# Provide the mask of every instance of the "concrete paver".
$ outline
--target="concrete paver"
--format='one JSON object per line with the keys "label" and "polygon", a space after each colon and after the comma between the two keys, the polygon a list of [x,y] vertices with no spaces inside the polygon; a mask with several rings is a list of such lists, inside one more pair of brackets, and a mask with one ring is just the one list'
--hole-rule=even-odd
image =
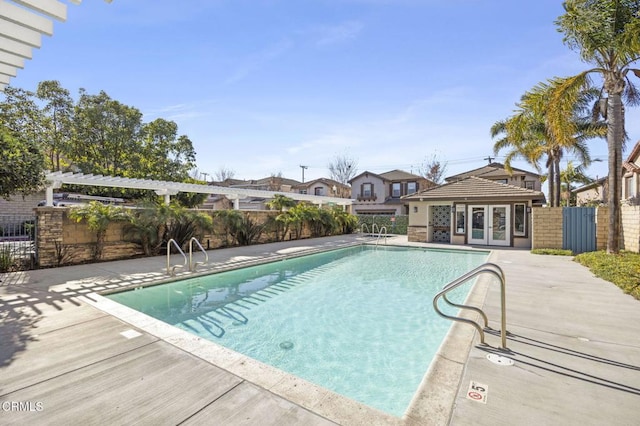
{"label": "concrete paver", "polygon": [[[303,387],[299,378],[280,380],[271,369],[240,360],[234,353],[216,350],[202,341],[153,325],[139,327],[125,315],[117,318],[85,303],[93,292],[166,281],[164,258],[148,258],[6,274],[0,277],[0,424],[100,424],[173,424],[322,425],[326,424],[471,425],[586,424],[635,425],[640,394],[640,303],[605,281],[593,277],[588,270],[566,257],[536,256],[524,250],[494,249],[490,260],[503,267],[507,277],[507,322],[509,352],[497,352],[515,361],[513,366],[494,365],[485,357],[499,345],[499,336],[488,333],[486,340],[492,347],[480,345],[475,331],[466,324],[455,324],[427,379],[428,385],[420,391],[402,420],[368,410],[317,387]],[[360,242],[355,235],[209,251],[211,271],[274,259],[319,248],[324,249]],[[469,298],[483,305],[493,328],[499,329],[499,286],[484,282],[477,285]],[[467,397],[470,381],[488,385],[486,405]],[[260,379],[252,382],[244,377],[244,370],[258,372]],[[7,403],[42,403],[13,410]],[[396,238],[394,242],[406,244],[406,238]]]}

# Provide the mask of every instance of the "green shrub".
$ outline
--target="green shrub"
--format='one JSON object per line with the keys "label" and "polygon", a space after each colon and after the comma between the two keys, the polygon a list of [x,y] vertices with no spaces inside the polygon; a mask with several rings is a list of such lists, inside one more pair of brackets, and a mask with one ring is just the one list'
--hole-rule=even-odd
{"label": "green shrub", "polygon": [[532,255],[533,254],[546,255],[555,255],[568,256],[572,256],[573,254],[574,253],[570,250],[558,249],[535,249],[531,250]]}
{"label": "green shrub", "polygon": [[0,249],[0,272],[7,272],[11,269],[14,264],[15,260],[11,247],[7,246],[2,246]]}
{"label": "green shrub", "polygon": [[613,283],[619,287],[626,293],[640,300],[640,254],[628,252],[621,252],[618,254],[608,254],[604,251],[598,251],[579,254],[575,257],[575,261],[589,268],[592,273],[597,276]]}

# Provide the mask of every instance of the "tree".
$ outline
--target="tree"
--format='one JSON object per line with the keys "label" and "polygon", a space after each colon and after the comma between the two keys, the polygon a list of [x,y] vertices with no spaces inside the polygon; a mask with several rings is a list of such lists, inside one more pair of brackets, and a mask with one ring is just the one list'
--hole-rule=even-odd
{"label": "tree", "polygon": [[[267,207],[272,210],[277,210],[281,214],[286,209],[294,207],[296,205],[296,201],[292,199],[281,194],[275,194],[273,199],[266,203]],[[280,241],[280,240],[285,238],[288,228],[286,221],[280,221],[276,220],[275,227],[275,235],[276,241]]]}
{"label": "tree", "polygon": [[58,171],[62,169],[61,164],[61,159],[63,159],[68,151],[72,136],[73,102],[68,90],[61,87],[59,81],[43,81],[38,84],[36,94],[39,99],[46,102],[42,111],[44,116],[44,120],[43,139],[44,147],[51,170]]}
{"label": "tree", "polygon": [[569,161],[567,164],[565,169],[560,172],[560,178],[562,190],[562,203],[566,206],[575,206],[576,202],[576,197],[572,190],[575,189],[573,183],[578,183],[582,185],[586,185],[593,182],[595,180],[585,174],[585,165],[581,164],[577,166],[574,166],[573,162]]}
{"label": "tree", "polygon": [[177,136],[178,127],[175,122],[162,119],[157,119],[152,122],[143,125],[141,129],[142,150],[143,154],[141,161],[143,175],[154,179],[171,180],[183,180],[188,178],[189,172],[195,165],[195,151],[191,141],[186,135]]}
{"label": "tree", "polygon": [[[441,162],[435,153],[430,158],[426,158],[424,162],[419,166],[419,174],[424,177],[429,181],[436,185],[443,183],[444,176],[446,172],[447,164]],[[430,185],[430,187],[434,185]]]}
{"label": "tree", "polygon": [[69,217],[78,222],[85,220],[89,230],[95,232],[96,237],[96,241],[94,249],[94,260],[101,260],[108,227],[112,222],[123,221],[129,219],[124,208],[93,201],[89,204],[71,209],[69,213]]}
{"label": "tree", "polygon": [[[640,78],[640,70],[631,67],[640,57],[640,2],[633,0],[567,0],[562,4],[566,12],[556,20],[557,30],[564,34],[563,42],[571,49],[580,53],[581,60],[595,66],[568,79],[555,91],[549,112],[551,130],[559,140],[568,133],[573,133],[573,128],[562,128],[561,121],[555,119],[564,115],[585,87],[592,87],[591,74],[601,78],[604,108],[595,112],[602,112],[607,121],[608,173],[609,197],[608,195],[609,220],[607,246],[607,253],[619,253],[622,150],[625,138],[624,119],[624,101],[628,105],[636,105],[639,100],[639,94],[629,78],[630,72]],[[600,102],[596,102],[596,108],[600,107]]]}
{"label": "tree", "polygon": [[328,169],[330,174],[330,178],[345,185],[357,174],[357,160],[354,159],[346,155],[337,155],[328,165]]}
{"label": "tree", "polygon": [[498,154],[502,149],[509,149],[504,161],[506,170],[511,171],[511,162],[517,158],[523,158],[540,171],[539,162],[546,157],[546,165],[548,169],[549,195],[551,206],[560,206],[560,162],[565,152],[570,152],[578,156],[582,163],[587,167],[591,161],[586,143],[587,139],[604,136],[606,128],[602,122],[592,123],[589,107],[590,102],[597,95],[593,90],[583,91],[577,99],[571,109],[565,111],[565,115],[556,119],[562,120],[564,127],[573,129],[574,134],[564,135],[560,140],[552,131],[547,113],[554,90],[563,83],[563,79],[555,78],[546,83],[540,83],[523,95],[515,114],[506,120],[497,122],[491,128],[492,137],[503,135],[494,145],[494,153]]}
{"label": "tree", "polygon": [[232,179],[235,175],[235,171],[232,170],[225,167],[226,166],[221,166],[214,174],[215,179],[219,182],[223,182],[227,180],[228,179]]}
{"label": "tree", "polygon": [[34,141],[17,137],[13,135],[0,122],[0,157],[2,160],[0,163],[0,197],[7,199],[12,195],[19,193],[26,195],[41,190],[44,184],[44,157],[38,146]]}
{"label": "tree", "polygon": [[127,106],[112,99],[103,91],[96,95],[89,95],[82,89],[80,98],[75,107],[74,116],[74,139],[70,152],[71,159],[84,173],[88,173],[128,177],[140,177],[135,173],[147,170],[146,164],[139,161],[145,153],[138,142],[142,123],[142,113],[135,108]]}

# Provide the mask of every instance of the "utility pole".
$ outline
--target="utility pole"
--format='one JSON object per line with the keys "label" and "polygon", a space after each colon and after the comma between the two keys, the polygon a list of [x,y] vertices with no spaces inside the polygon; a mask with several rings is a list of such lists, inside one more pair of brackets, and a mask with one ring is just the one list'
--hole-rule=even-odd
{"label": "utility pole", "polygon": [[202,175],[204,175],[204,179],[207,184],[208,182],[207,178],[210,174],[205,172],[201,172]]}
{"label": "utility pole", "polygon": [[495,159],[495,157],[487,156],[489,157],[484,158],[484,160],[487,160],[490,165],[493,162],[491,161]]}
{"label": "utility pole", "polygon": [[304,176],[304,173],[305,169],[308,169],[308,166],[302,165],[300,165],[300,167],[302,170],[302,182],[303,184],[305,180]]}

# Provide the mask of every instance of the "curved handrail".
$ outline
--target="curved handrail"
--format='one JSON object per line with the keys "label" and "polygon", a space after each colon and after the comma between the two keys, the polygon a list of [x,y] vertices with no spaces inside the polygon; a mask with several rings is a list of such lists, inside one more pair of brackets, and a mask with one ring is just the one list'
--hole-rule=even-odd
{"label": "curved handrail", "polygon": [[[198,264],[204,264],[208,263],[208,255],[207,253],[197,238],[193,237],[190,239],[189,246],[189,270],[193,272],[196,268]],[[193,262],[193,243],[195,242],[199,249],[204,253],[205,257],[205,261],[203,262]]]}
{"label": "curved handrail", "polygon": [[[175,275],[175,271],[176,269],[185,267],[187,264],[187,257],[183,251],[174,239],[170,239],[167,243],[167,261],[166,259],[167,267],[167,275]],[[175,265],[172,267],[170,266],[171,244],[173,244],[179,252],[184,258],[184,265]]]}
{"label": "curved handrail", "polygon": [[485,313],[479,308],[471,306],[453,303],[446,296],[447,292],[456,288],[465,283],[469,280],[483,273],[489,273],[495,276],[500,280],[501,288],[501,345],[503,349],[507,349],[506,344],[506,299],[505,295],[506,287],[506,282],[503,270],[497,265],[493,263],[485,263],[461,276],[443,287],[441,291],[434,296],[433,303],[434,308],[439,315],[443,317],[454,321],[463,322],[474,326],[480,335],[481,344],[485,344],[484,337],[484,329],[475,321],[460,317],[448,315],[442,312],[438,306],[439,297],[443,297],[448,304],[455,307],[472,310],[480,314],[484,321],[484,328],[488,327],[488,319]]}
{"label": "curved handrail", "polygon": [[[387,243],[387,235],[388,237],[386,226],[382,226],[379,231],[376,241],[376,247],[382,235],[383,236],[384,236],[384,240],[385,246]],[[383,233],[384,230],[384,234]]]}
{"label": "curved handrail", "polygon": [[367,234],[370,234],[369,228],[367,224],[366,223],[362,223],[360,227],[361,233],[365,234],[364,233],[364,232],[365,227],[367,231]]}
{"label": "curved handrail", "polygon": [[374,235],[376,234],[376,229],[379,233],[380,229],[376,223],[372,223],[371,234]]}

